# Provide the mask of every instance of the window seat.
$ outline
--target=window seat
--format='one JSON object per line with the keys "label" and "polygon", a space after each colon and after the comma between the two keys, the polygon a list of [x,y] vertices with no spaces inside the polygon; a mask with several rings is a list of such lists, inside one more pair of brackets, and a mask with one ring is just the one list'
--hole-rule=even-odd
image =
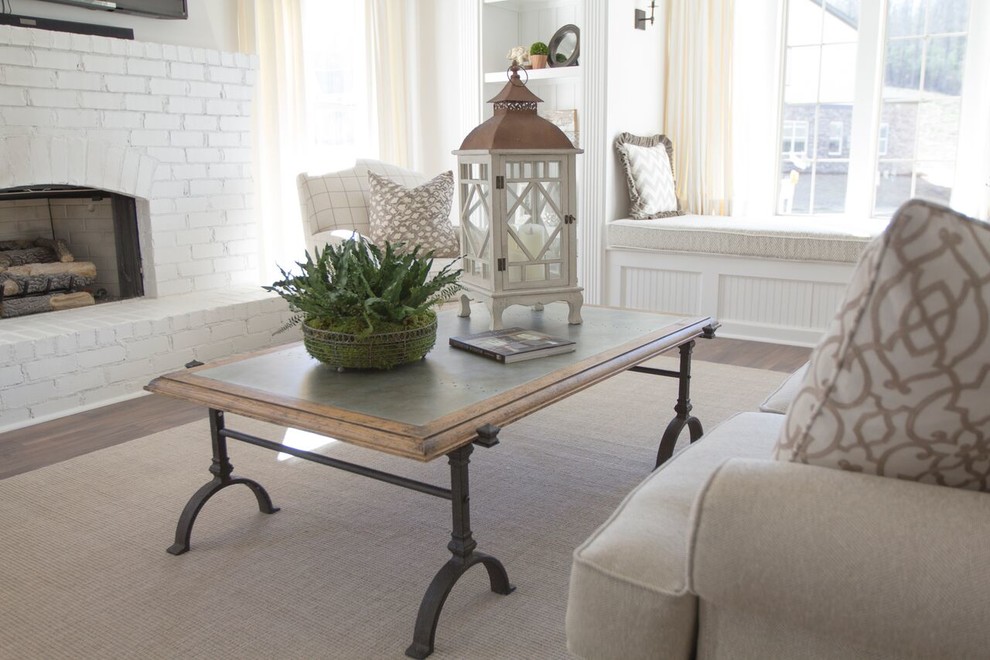
{"label": "window seat", "polygon": [[686,252],[793,260],[855,263],[867,242],[884,227],[875,222],[861,223],[856,228],[840,222],[822,226],[791,218],[774,218],[756,219],[719,216],[687,215],[675,217],[646,220],[622,219],[607,223],[607,245],[611,248],[621,248]]}
{"label": "window seat", "polygon": [[826,226],[812,226],[811,221],[797,218],[746,218],[690,215],[650,220],[619,219],[606,224],[605,292],[607,305],[688,315],[712,315],[722,323],[719,336],[810,346],[815,344],[834,314],[861,253],[872,237],[882,232],[887,220],[851,223],[837,218]]}

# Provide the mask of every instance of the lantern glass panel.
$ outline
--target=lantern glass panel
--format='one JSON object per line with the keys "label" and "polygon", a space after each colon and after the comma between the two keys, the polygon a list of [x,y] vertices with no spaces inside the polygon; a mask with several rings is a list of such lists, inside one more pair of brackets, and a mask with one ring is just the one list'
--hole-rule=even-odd
{"label": "lantern glass panel", "polygon": [[537,183],[539,194],[534,195],[534,205],[536,212],[536,220],[548,228],[553,228],[559,226],[562,220],[561,213],[562,208],[560,195],[561,191],[560,183],[556,181],[543,181]]}
{"label": "lantern glass panel", "polygon": [[560,263],[552,270],[548,270],[546,262],[552,260],[560,262],[562,251],[563,204],[562,195],[563,187],[561,178],[565,169],[559,160],[534,159],[522,161],[510,161],[505,163],[506,217],[506,236],[508,263],[508,279],[509,283],[532,282],[544,282],[562,277]]}
{"label": "lantern glass panel", "polygon": [[560,260],[562,257],[562,233],[559,227],[554,231],[552,232],[548,241],[547,242],[544,257],[545,260]]}
{"label": "lantern glass panel", "polygon": [[509,226],[507,231],[508,237],[508,273],[510,282],[522,282],[543,281],[547,279],[545,266],[538,264],[534,265],[520,266],[512,264],[527,263],[532,264],[540,260],[546,242],[546,230],[537,223],[527,222],[517,227]]}
{"label": "lantern glass panel", "polygon": [[[460,248],[464,254],[463,267],[466,274],[484,278],[489,276],[488,264],[492,256],[492,247],[490,235],[491,220],[490,213],[491,198],[489,185],[487,179],[480,180],[466,180],[462,182],[462,193],[461,197],[464,201],[461,216],[463,244]],[[486,175],[487,165],[474,163],[470,168]]]}

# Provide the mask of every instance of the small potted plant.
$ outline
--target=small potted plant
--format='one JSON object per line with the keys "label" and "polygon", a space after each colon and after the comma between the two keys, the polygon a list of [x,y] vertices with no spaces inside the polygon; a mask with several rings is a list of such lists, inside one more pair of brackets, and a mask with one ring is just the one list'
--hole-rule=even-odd
{"label": "small potted plant", "polygon": [[436,339],[437,319],[433,307],[451,298],[460,288],[458,281],[461,271],[448,264],[434,276],[430,275],[433,259],[433,251],[424,252],[419,245],[408,251],[400,244],[385,243],[384,250],[362,239],[350,239],[338,245],[328,245],[312,257],[307,251],[305,262],[297,262],[302,273],[294,274],[280,268],[283,278],[264,288],[281,296],[296,313],[282,329],[301,323],[305,348],[312,356],[324,363],[338,368],[385,369],[421,359],[433,346]]}
{"label": "small potted plant", "polygon": [[546,67],[549,50],[547,45],[542,42],[534,42],[530,48],[530,55],[529,59],[532,69],[541,69]]}

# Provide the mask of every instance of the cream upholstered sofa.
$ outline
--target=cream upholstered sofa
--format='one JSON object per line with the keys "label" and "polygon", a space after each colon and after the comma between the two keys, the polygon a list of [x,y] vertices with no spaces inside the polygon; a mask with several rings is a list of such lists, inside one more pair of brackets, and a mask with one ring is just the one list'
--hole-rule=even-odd
{"label": "cream upholstered sofa", "polygon": [[990,226],[928,203],[910,202],[899,210],[887,231],[871,243],[860,260],[839,310],[807,365],[764,405],[787,413],[746,412],[729,419],[651,474],[574,554],[566,624],[569,651],[583,658],[990,658],[990,550]]}

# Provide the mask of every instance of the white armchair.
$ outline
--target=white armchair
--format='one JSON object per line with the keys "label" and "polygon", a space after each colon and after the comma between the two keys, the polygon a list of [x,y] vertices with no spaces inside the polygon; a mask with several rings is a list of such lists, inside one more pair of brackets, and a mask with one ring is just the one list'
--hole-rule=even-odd
{"label": "white armchair", "polygon": [[370,186],[368,174],[369,170],[386,177],[406,187],[414,187],[426,182],[427,178],[419,173],[376,160],[359,159],[353,168],[319,175],[302,173],[297,176],[297,184],[303,216],[306,248],[312,254],[315,247],[344,240],[351,237],[354,232],[365,237],[370,236],[369,212]]}

